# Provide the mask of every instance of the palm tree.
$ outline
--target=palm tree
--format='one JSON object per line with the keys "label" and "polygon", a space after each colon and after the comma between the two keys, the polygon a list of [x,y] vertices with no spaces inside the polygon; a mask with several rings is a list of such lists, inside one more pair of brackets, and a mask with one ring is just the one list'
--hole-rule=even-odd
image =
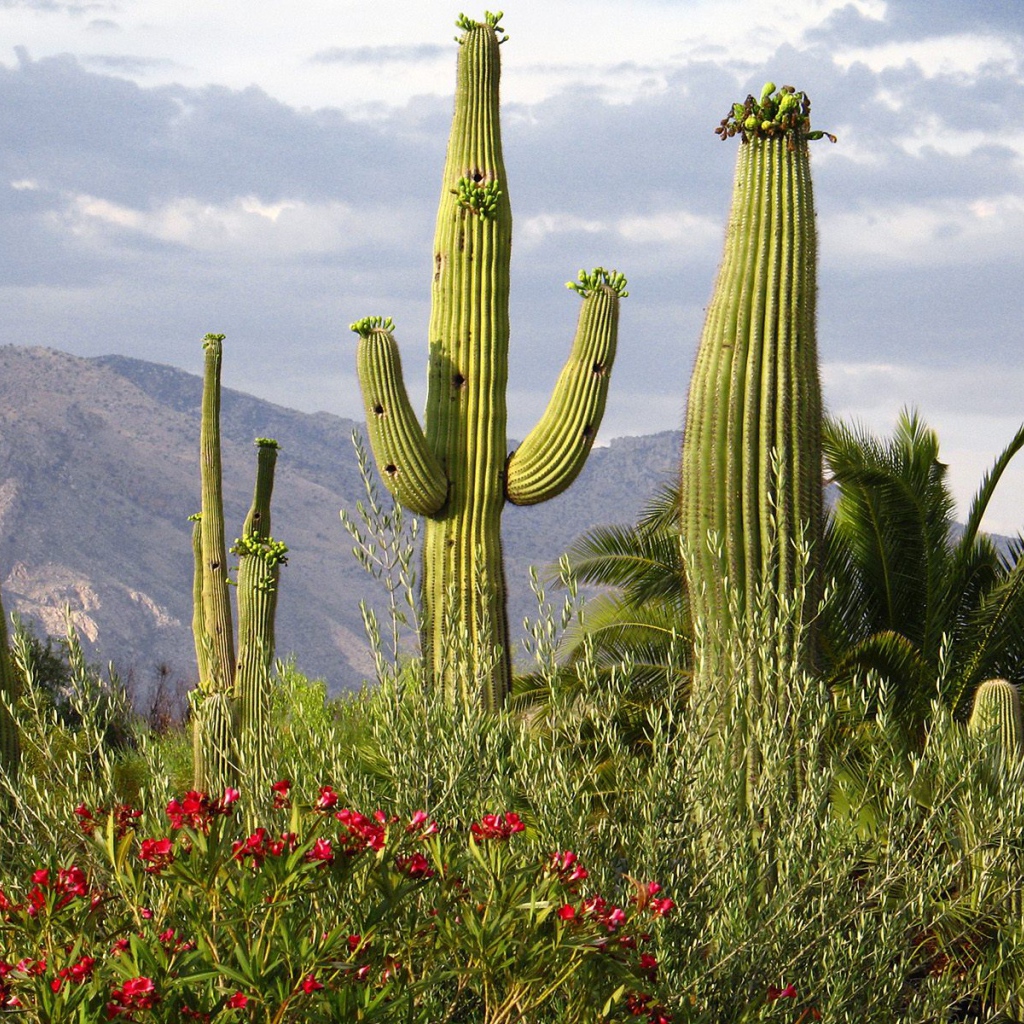
{"label": "palm tree", "polygon": [[[646,505],[637,523],[630,526],[599,526],[584,533],[575,541],[552,574],[565,586],[573,582],[602,589],[586,602],[583,619],[569,628],[561,640],[562,681],[571,680],[577,664],[589,658],[603,677],[627,664],[630,693],[639,709],[666,692],[679,692],[688,688],[692,663],[690,617],[681,550],[680,508],[678,486],[672,483],[659,490]],[[540,696],[535,690],[540,680],[524,676],[515,683],[519,703],[536,703]]]}
{"label": "palm tree", "polygon": [[826,578],[835,580],[832,599],[826,605],[822,630],[832,684],[843,686],[870,669],[887,684],[897,717],[912,734],[921,726],[936,695],[963,717],[979,684],[988,677],[999,676],[1021,681],[1024,677],[1024,568],[1019,541],[1005,556],[979,528],[995,489],[1010,460],[1024,445],[1024,426],[1018,432],[983,479],[960,535],[955,537],[955,505],[946,480],[946,466],[940,462],[938,438],[913,411],[902,411],[892,438],[881,442],[863,430],[827,419],[823,436],[824,455],[839,493],[826,527]]}

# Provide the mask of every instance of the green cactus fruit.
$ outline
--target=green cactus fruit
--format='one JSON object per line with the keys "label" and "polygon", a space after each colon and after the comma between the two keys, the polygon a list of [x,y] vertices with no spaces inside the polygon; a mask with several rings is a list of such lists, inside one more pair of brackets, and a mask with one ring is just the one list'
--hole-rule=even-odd
{"label": "green cactus fruit", "polygon": [[973,708],[968,724],[968,733],[990,745],[1004,763],[1018,763],[1024,755],[1024,726],[1018,687],[1004,679],[990,679],[981,683],[976,691]]}
{"label": "green cactus fruit", "polygon": [[[741,138],[723,260],[708,311],[690,387],[682,455],[682,518],[689,563],[689,585],[695,620],[704,626],[702,661],[709,680],[728,664],[729,648],[744,632],[745,620],[758,595],[772,594],[780,607],[800,606],[803,627],[792,629],[791,663],[808,670],[816,661],[812,622],[822,587],[815,565],[820,556],[822,519],[821,395],[815,334],[816,242],[813,199],[807,142],[826,133],[810,131],[808,99],[787,85],[778,94],[769,82],[758,101],[751,97],[734,107],[715,132],[725,139],[739,134]],[[800,558],[801,543],[812,556]]]}
{"label": "green cactus fruit", "polygon": [[618,273],[599,270],[580,279],[584,303],[574,348],[545,416],[520,449],[507,459],[508,302],[512,220],[499,129],[500,15],[488,12],[481,23],[461,16],[455,106],[435,231],[429,346],[428,392],[424,431],[420,431],[407,398],[389,321],[367,320],[352,326],[361,335],[357,365],[366,408],[371,446],[385,485],[407,508],[425,516],[421,620],[424,654],[431,679],[452,699],[462,690],[464,673],[450,658],[452,636],[467,635],[478,665],[491,666],[479,682],[480,698],[488,708],[501,707],[511,690],[511,668],[499,516],[507,499],[524,505],[548,499],[567,487],[579,472],[593,442],[603,410],[615,344],[619,298],[625,294],[625,280]]}
{"label": "green cactus fruit", "polygon": [[[17,779],[20,763],[20,743],[18,725],[4,704],[0,702],[0,766],[12,780]],[[2,604],[0,602],[0,693],[7,702],[13,703],[20,696],[21,682],[20,675],[14,664],[10,649],[6,617]]]}

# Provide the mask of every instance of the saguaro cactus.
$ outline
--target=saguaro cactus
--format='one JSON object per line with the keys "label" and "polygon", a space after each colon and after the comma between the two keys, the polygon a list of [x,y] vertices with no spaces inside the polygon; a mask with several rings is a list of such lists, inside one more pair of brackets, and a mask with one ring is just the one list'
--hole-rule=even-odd
{"label": "saguaro cactus", "polygon": [[968,731],[971,735],[988,744],[1001,763],[1008,767],[1020,761],[1024,754],[1024,720],[1017,686],[1004,679],[990,679],[981,683],[976,691],[972,713],[968,722]]}
{"label": "saguaro cactus", "polygon": [[816,239],[807,142],[827,133],[810,131],[810,104],[805,94],[767,84],[760,97],[736,105],[717,130],[722,138],[741,136],[724,256],[708,311],[689,392],[682,457],[682,518],[690,565],[690,593],[696,620],[704,626],[702,661],[706,675],[715,676],[727,665],[730,651],[758,600],[768,594],[783,608],[798,604],[804,626],[791,630],[795,663],[808,668],[815,661],[810,623],[820,594],[820,576],[800,553],[801,541],[813,554],[819,550],[822,509],[821,400],[815,335]]}
{"label": "saguaro cactus", "polygon": [[274,653],[274,627],[280,566],[286,562],[286,546],[270,537],[270,505],[278,447],[277,441],[259,437],[255,493],[242,531],[231,550],[238,558],[239,654],[235,657],[223,509],[220,446],[220,376],[223,335],[207,335],[204,341],[205,361],[200,446],[202,511],[194,517],[193,550],[195,560],[193,628],[200,684],[193,700],[195,781],[198,788],[213,792],[237,781],[240,764],[259,770],[265,767],[268,732],[269,682]]}
{"label": "saguaro cactus", "polygon": [[500,14],[487,13],[482,23],[461,17],[455,106],[435,231],[425,431],[420,428],[406,394],[390,319],[368,318],[351,325],[360,336],[357,360],[371,445],[386,486],[409,510],[426,517],[422,590],[422,633],[425,659],[433,679],[453,700],[465,677],[451,661],[452,635],[467,635],[474,651],[481,699],[492,709],[501,705],[510,691],[511,667],[499,519],[504,503],[530,504],[551,498],[572,483],[587,458],[603,412],[616,340],[619,299],[626,294],[623,275],[598,269],[571,285],[584,299],[574,347],[544,416],[515,453],[507,457],[506,411],[509,275],[512,220],[499,129]]}

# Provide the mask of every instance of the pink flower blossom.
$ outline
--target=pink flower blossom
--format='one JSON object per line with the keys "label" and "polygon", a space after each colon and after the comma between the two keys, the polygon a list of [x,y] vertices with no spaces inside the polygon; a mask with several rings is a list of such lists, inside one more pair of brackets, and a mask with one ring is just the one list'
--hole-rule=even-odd
{"label": "pink flower blossom", "polygon": [[791,983],[782,988],[778,988],[773,986],[768,987],[767,999],[769,1002],[784,998],[797,998],[797,992],[794,985]]}
{"label": "pink flower blossom", "polygon": [[236,991],[226,1002],[226,1007],[230,1009],[241,1009],[246,1007],[249,1001],[248,997],[240,991]]}

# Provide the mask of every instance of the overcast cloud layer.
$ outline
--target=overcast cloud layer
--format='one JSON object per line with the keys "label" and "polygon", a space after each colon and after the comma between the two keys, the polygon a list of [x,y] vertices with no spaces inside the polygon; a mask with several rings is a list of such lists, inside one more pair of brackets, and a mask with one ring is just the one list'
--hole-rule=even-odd
{"label": "overcast cloud layer", "polygon": [[[515,222],[510,430],[522,437],[542,410],[571,338],[579,302],[561,286],[582,266],[617,266],[631,281],[603,438],[679,427],[703,313],[717,267],[736,151],[711,132],[730,104],[769,79],[808,91],[816,125],[839,135],[839,144],[815,143],[813,160],[820,235],[819,343],[830,410],[888,430],[900,406],[913,404],[938,429],[957,494],[964,501],[1024,417],[1024,120],[1024,6],[1017,0],[876,0],[752,3],[643,0],[625,17],[622,4],[522,1],[504,18],[504,139]],[[43,344],[83,355],[121,353],[199,370],[204,332],[227,333],[225,383],[293,407],[361,416],[349,322],[370,313],[394,316],[410,383],[422,402],[431,239],[454,84],[454,13],[407,13],[407,3],[300,0],[265,14],[238,0],[183,7],[169,0],[0,0],[0,34],[13,48],[0,55],[0,284],[4,312],[0,342]],[[1024,527],[1024,462],[1008,476],[988,527],[1009,534]]]}

